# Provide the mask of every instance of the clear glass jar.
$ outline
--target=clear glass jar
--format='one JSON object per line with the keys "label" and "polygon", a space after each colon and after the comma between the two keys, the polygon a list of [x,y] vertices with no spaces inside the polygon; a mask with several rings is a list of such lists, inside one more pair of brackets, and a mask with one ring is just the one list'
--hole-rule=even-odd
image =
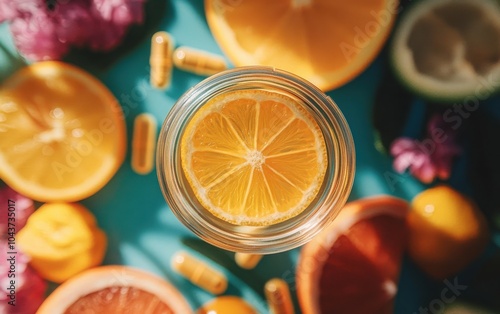
{"label": "clear glass jar", "polygon": [[[159,135],[157,151],[157,173],[162,192],[172,211],[183,224],[203,240],[213,245],[230,251],[260,254],[278,253],[303,245],[334,220],[349,196],[354,178],[355,168],[355,153],[353,139],[347,123],[341,112],[333,100],[312,84],[290,73],[267,67],[253,66],[233,69],[211,76],[187,91],[175,104],[165,119]],[[304,107],[316,120],[323,134],[328,154],[328,166],[323,183],[315,199],[302,213],[283,222],[266,226],[241,226],[232,224],[215,217],[199,203],[184,175],[181,164],[180,144],[182,135],[191,117],[211,98],[224,93],[244,89],[262,89],[287,95],[302,102]]]}

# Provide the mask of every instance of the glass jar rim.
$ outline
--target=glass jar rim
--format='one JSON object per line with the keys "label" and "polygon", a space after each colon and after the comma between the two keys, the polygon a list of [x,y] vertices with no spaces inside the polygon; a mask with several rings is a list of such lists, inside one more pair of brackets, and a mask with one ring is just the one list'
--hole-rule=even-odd
{"label": "glass jar rim", "polygon": [[[185,92],[174,105],[163,122],[157,143],[157,175],[163,195],[174,215],[191,231],[206,242],[229,251],[259,254],[276,253],[289,250],[303,245],[333,221],[347,200],[353,184],[355,168],[355,155],[353,139],[348,124],[340,110],[333,100],[314,85],[291,73],[273,68],[260,66],[250,66],[230,69],[207,78]],[[189,192],[191,188],[184,178],[180,157],[180,142],[184,128],[192,115],[210,99],[219,94],[238,89],[265,89],[282,93],[299,100],[316,119],[325,139],[328,156],[328,166],[322,186],[315,200],[309,207],[297,216],[276,224],[264,226],[238,226],[217,218],[203,208]]]}

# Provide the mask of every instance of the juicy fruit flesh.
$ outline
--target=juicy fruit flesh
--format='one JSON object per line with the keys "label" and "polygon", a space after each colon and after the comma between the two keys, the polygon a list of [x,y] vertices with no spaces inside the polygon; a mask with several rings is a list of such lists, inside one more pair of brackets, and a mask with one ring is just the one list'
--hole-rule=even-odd
{"label": "juicy fruit flesh", "polygon": [[308,206],[320,188],[326,169],[327,160],[324,140],[318,126],[311,116],[295,101],[283,95],[264,91],[250,90],[225,94],[204,105],[191,121],[182,139],[183,169],[200,203],[218,217],[237,225],[264,225],[284,220],[298,214]]}
{"label": "juicy fruit flesh", "polygon": [[[398,273],[400,256],[405,244],[405,237],[394,238],[394,234],[406,234],[401,219],[388,216],[373,217],[369,222],[361,221],[355,225],[344,235],[339,236],[335,243],[328,252],[329,256],[321,272],[319,284],[319,305],[322,313],[330,313],[333,309],[338,313],[392,313],[392,301],[396,294]],[[352,303],[354,299],[365,300],[356,306],[356,312],[352,312]],[[342,296],[335,296],[335,290],[342,286],[343,292]]]}
{"label": "juicy fruit flesh", "polygon": [[351,1],[348,5],[343,1],[315,0],[274,1],[260,0],[242,1],[206,0],[207,21],[215,37],[223,49],[236,65],[250,65],[254,64],[272,66],[298,74],[324,90],[337,87],[347,82],[363,70],[375,57],[385,40],[392,24],[394,12],[397,11],[397,1],[387,0],[363,0]]}
{"label": "juicy fruit flesh", "polygon": [[117,169],[123,159],[125,151],[125,126],[119,106],[111,93],[101,84],[87,73],[63,63],[47,61],[34,64],[22,69],[5,82],[0,92],[0,175],[7,184],[39,201],[76,201],[92,195],[107,182]]}
{"label": "juicy fruit flesh", "polygon": [[431,10],[416,21],[407,41],[407,46],[412,52],[416,70],[421,73],[443,81],[468,81],[473,80],[480,76],[487,76],[492,70],[500,71],[500,23],[492,19],[485,9],[471,3],[454,1],[449,1],[449,3],[438,6]]}
{"label": "juicy fruit flesh", "polygon": [[82,313],[95,314],[101,313],[114,314],[129,313],[152,314],[174,314],[171,308],[162,301],[156,296],[148,292],[134,287],[118,286],[112,286],[91,293],[80,298],[72,304],[65,310],[64,314],[78,314]]}

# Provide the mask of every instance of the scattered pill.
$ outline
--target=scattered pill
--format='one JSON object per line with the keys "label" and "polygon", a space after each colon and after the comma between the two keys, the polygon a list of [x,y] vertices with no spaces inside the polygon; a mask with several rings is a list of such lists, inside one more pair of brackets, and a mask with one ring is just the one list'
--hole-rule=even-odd
{"label": "scattered pill", "polygon": [[150,64],[150,82],[153,87],[163,89],[170,85],[172,69],[172,55],[174,44],[172,37],[166,32],[161,31],[155,33],[152,37],[151,43]]}
{"label": "scattered pill", "polygon": [[208,76],[222,71],[228,68],[226,63],[224,59],[220,56],[206,52],[204,51],[186,47],[180,47],[175,50],[173,56],[173,62],[176,67],[185,71],[191,72],[199,75]]}
{"label": "scattered pill", "polygon": [[285,281],[281,279],[277,278],[273,278],[266,283],[264,289],[265,294],[271,314],[294,314],[294,310],[289,288]]}
{"label": "scattered pill", "polygon": [[180,252],[175,254],[172,259],[172,268],[177,272],[185,277],[194,284],[214,294],[222,294],[227,288],[227,278],[221,273],[212,268],[204,262],[197,259],[184,252]]}
{"label": "scattered pill", "polygon": [[197,314],[257,314],[258,312],[248,303],[241,298],[236,296],[225,295],[225,296],[218,297],[208,302],[198,309]]}
{"label": "scattered pill", "polygon": [[157,124],[155,118],[150,114],[144,113],[137,116],[134,121],[131,163],[132,169],[139,174],[146,174],[152,171],[154,164],[154,157],[156,142]]}
{"label": "scattered pill", "polygon": [[258,264],[262,257],[262,255],[255,254],[239,253],[235,253],[235,260],[237,264],[241,267],[245,269],[251,269],[255,268],[257,264]]}

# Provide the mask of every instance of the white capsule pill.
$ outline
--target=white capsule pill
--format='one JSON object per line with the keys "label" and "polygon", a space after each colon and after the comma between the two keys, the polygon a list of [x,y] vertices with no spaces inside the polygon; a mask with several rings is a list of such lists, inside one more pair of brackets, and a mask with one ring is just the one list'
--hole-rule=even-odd
{"label": "white capsule pill", "polygon": [[228,283],[226,277],[221,273],[214,269],[204,262],[195,258],[192,256],[184,252],[179,252],[174,255],[172,259],[172,268],[177,272],[182,275],[196,285],[214,294],[222,294],[227,288]]}

